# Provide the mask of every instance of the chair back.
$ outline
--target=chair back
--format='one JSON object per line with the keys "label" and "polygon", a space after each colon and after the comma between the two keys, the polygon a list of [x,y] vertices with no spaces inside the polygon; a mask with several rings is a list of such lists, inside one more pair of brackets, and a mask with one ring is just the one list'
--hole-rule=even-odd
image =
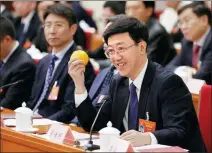
{"label": "chair back", "polygon": [[212,152],[212,120],[212,116],[211,112],[212,108],[211,109],[212,105],[212,86],[210,85],[203,85],[200,92],[199,114],[198,116],[199,120],[200,128],[204,141],[205,144],[207,149],[207,152]]}

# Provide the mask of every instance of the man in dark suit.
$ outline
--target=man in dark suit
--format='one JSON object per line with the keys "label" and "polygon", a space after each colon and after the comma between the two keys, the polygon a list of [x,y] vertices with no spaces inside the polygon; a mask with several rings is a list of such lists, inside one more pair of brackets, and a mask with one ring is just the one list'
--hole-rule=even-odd
{"label": "man in dark suit", "polygon": [[11,22],[14,22],[14,19],[11,13],[8,9],[4,4],[3,5],[1,1],[0,3],[0,10],[1,8],[0,12],[1,16],[3,16],[9,19],[10,19]]}
{"label": "man in dark suit", "polygon": [[[40,60],[37,70],[34,85],[33,87],[31,100],[28,103],[30,107],[36,114],[36,112],[46,118],[63,122],[69,123],[75,116],[75,110],[73,106],[74,102],[74,84],[72,78],[68,74],[68,62],[72,54],[76,49],[76,45],[73,40],[73,35],[75,34],[77,27],[76,20],[76,16],[71,8],[63,4],[58,3],[49,7],[46,11],[44,15],[44,30],[45,36],[47,41],[53,49],[51,53]],[[90,62],[86,67],[85,78],[85,83],[87,88],[89,89],[93,81],[95,76],[93,68]]]}
{"label": "man in dark suit", "polygon": [[[36,36],[37,35],[37,31],[40,25],[40,21],[38,15],[36,11],[37,2],[35,1],[15,1],[14,0],[13,5],[15,12],[18,16],[15,20],[15,23],[14,23],[17,33],[17,37],[16,37],[20,44],[25,46],[25,44],[26,42],[31,43]],[[26,46],[28,46],[27,44]]]}
{"label": "man in dark suit", "polygon": [[139,20],[147,25],[149,32],[149,36],[147,52],[148,58],[150,60],[158,63],[164,66],[170,62],[176,54],[171,37],[166,31],[164,27],[157,20],[154,14],[155,2],[153,1],[127,1],[126,6],[126,14],[129,16],[137,18]]}
{"label": "man in dark suit", "polygon": [[[159,65],[148,60],[146,50],[147,47],[148,33],[147,27],[137,19],[129,17],[129,18],[115,21],[108,27],[104,33],[104,38],[108,48],[106,52],[114,66],[116,67],[119,73],[113,79],[110,85],[108,96],[105,99],[106,101],[94,127],[94,130],[99,130],[106,126],[107,122],[111,121],[114,127],[118,129],[123,133],[120,138],[128,141],[135,146],[154,144],[162,144],[182,147],[191,151],[205,151],[205,147],[201,135],[196,114],[192,102],[191,95],[181,78]],[[84,73],[85,68],[80,60],[71,60],[69,64],[69,73],[74,81],[75,85],[75,105],[77,108],[77,116],[83,128],[89,130],[97,113],[90,100],[89,96],[87,96],[86,88],[83,84]],[[139,119],[147,119],[156,123],[156,129],[145,133],[138,132]]]}
{"label": "man in dark suit", "polygon": [[0,105],[3,107],[11,109],[16,109],[17,107],[21,107],[22,102],[26,102],[29,99],[34,79],[35,71],[36,69],[35,64],[31,57],[23,50],[19,44],[15,39],[15,30],[13,25],[11,21],[10,21],[4,17],[0,17],[0,72],[0,88],[8,84],[13,83],[20,81],[20,82],[10,86],[0,89]]}
{"label": "man in dark suit", "polygon": [[[205,80],[208,84],[212,84],[211,76],[212,72],[212,28],[211,30],[212,22],[212,16],[210,10],[205,6],[200,4],[192,3],[190,4],[185,6],[180,9],[178,13],[179,15],[179,25],[185,38],[182,42],[182,49],[181,53],[174,58],[173,61],[171,61],[167,67],[174,70],[177,68],[176,71],[179,70],[180,66],[187,66],[187,70],[186,68],[185,70],[189,76],[190,75],[195,78]],[[196,68],[197,72],[193,74],[191,68]]]}

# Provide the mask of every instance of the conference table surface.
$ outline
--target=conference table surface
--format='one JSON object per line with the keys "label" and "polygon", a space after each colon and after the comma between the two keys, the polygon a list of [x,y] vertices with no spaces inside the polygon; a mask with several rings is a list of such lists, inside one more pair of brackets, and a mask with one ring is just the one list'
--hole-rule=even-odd
{"label": "conference table surface", "polygon": [[[81,147],[77,147],[69,145],[62,144],[58,144],[34,135],[15,131],[10,128],[1,126],[1,152],[85,152],[85,150]],[[47,125],[43,126],[32,126],[40,129],[35,133],[38,134],[42,134],[47,133],[48,129],[49,129],[50,125]],[[86,133],[82,128],[70,125],[68,126],[70,126],[72,130],[82,133]],[[1,114],[14,114],[14,111],[6,109],[3,109],[3,111],[1,111]]]}
{"label": "conference table surface", "polygon": [[[68,145],[55,143],[37,136],[27,133],[17,132],[8,127],[2,127],[1,125],[1,152],[84,152],[86,151],[82,148],[84,147],[79,147]],[[41,125],[43,126],[32,126],[40,129],[35,133],[38,134],[42,134],[47,133],[48,129],[49,129],[50,125],[44,125],[46,126]],[[192,97],[194,106],[197,113],[198,115],[198,107],[199,95],[194,95],[193,93]],[[15,114],[15,112],[11,110],[7,109],[3,109],[1,112],[1,115],[6,115]],[[82,133],[87,133],[81,128],[76,126],[68,125],[70,126],[72,130]]]}

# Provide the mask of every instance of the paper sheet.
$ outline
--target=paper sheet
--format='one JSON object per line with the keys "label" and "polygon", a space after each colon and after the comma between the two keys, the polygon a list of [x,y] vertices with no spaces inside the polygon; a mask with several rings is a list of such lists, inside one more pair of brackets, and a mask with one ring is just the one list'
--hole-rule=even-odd
{"label": "paper sheet", "polygon": [[[50,125],[54,123],[62,124],[62,123],[55,121],[47,119],[33,119],[33,126],[44,125]],[[16,120],[14,119],[6,119],[5,121],[4,119],[4,124],[7,126],[16,126]]]}

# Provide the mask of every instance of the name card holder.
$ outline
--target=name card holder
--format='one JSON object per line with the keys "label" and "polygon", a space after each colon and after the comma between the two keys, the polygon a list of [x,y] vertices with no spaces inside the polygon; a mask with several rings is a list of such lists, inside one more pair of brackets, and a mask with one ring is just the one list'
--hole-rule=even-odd
{"label": "name card holder", "polygon": [[74,145],[75,143],[75,139],[72,133],[72,131],[70,127],[68,126],[57,124],[52,124],[50,128],[47,133],[48,138],[49,140],[54,142],[57,143],[61,144]]}
{"label": "name card holder", "polygon": [[118,138],[113,138],[115,139],[111,139],[111,140],[108,147],[108,152],[134,152],[134,150],[132,146],[129,142]]}

